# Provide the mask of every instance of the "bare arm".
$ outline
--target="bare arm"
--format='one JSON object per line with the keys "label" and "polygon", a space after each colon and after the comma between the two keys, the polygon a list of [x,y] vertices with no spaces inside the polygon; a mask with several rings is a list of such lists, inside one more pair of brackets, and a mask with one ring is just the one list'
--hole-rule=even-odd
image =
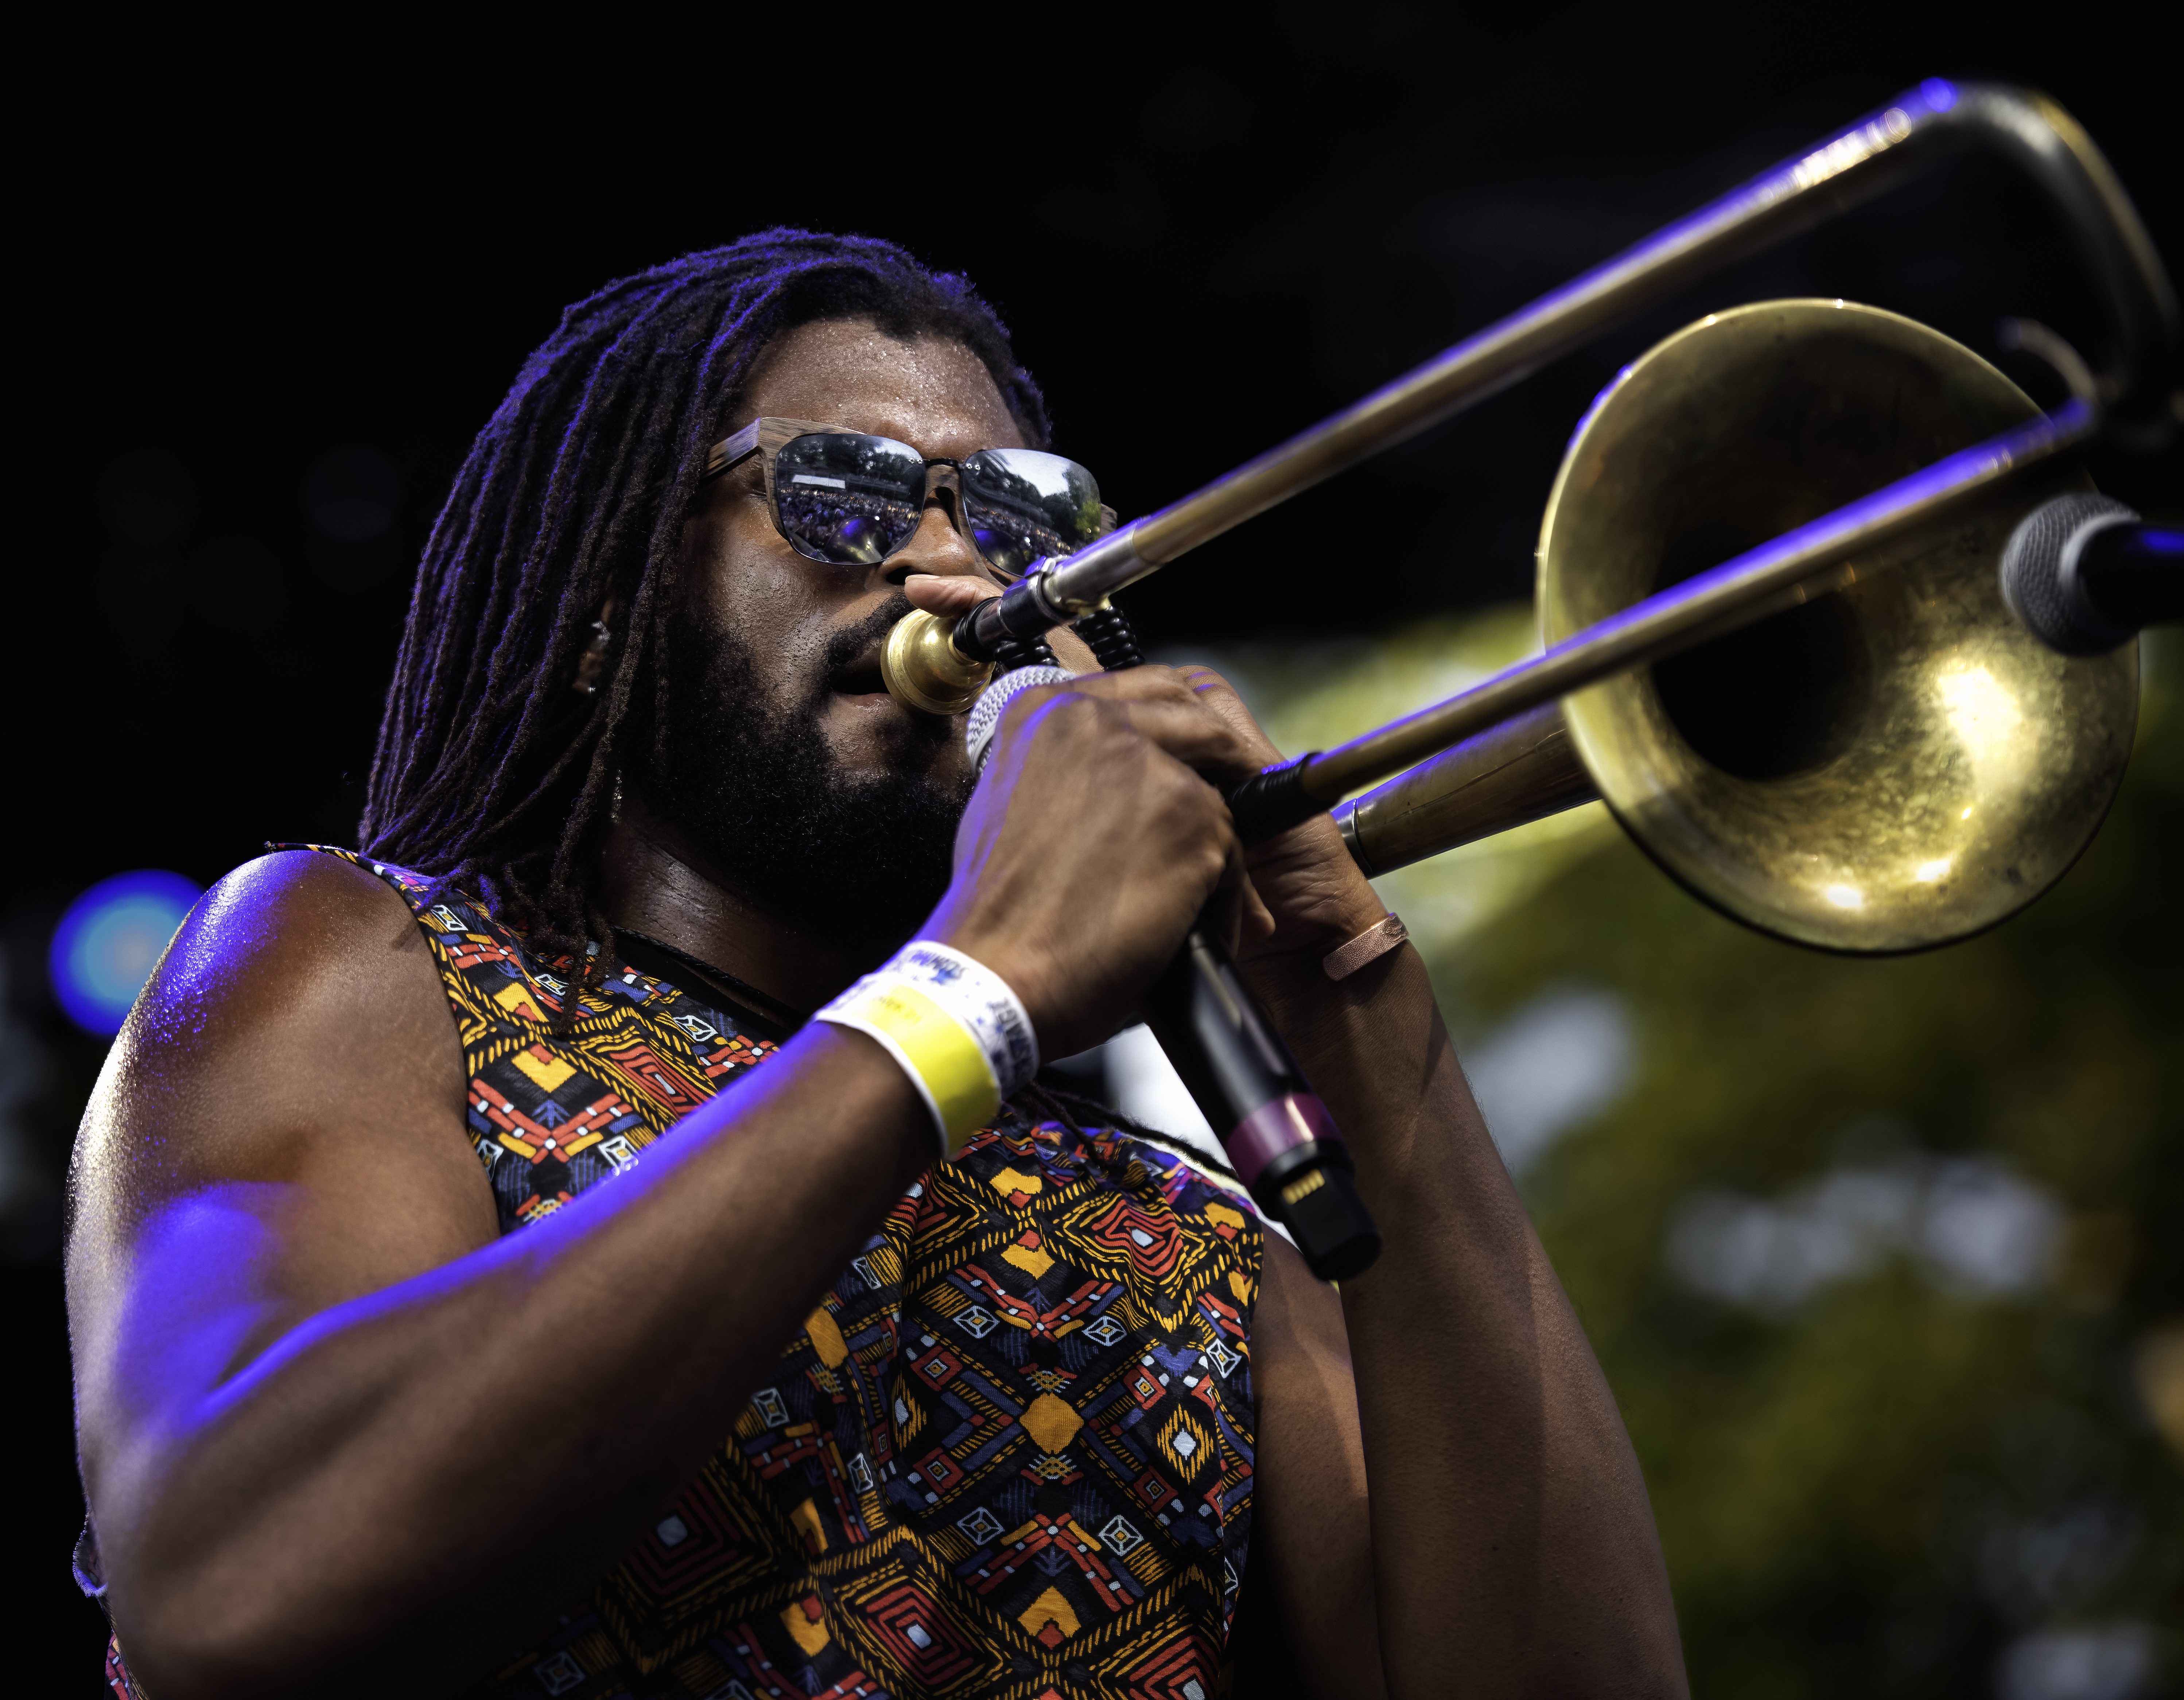
{"label": "bare arm", "polygon": [[[1683,1694],[1685,1687],[1673,1604],[1643,1481],[1608,1387],[1478,1113],[1414,950],[1394,950],[1338,984],[1324,978],[1320,959],[1384,913],[1323,817],[1267,848],[1253,862],[1253,881],[1279,923],[1274,935],[1245,956],[1246,970],[1351,1144],[1362,1194],[1386,1238],[1381,1260],[1335,1296],[1273,1248],[1255,1340],[1255,1382],[1260,1391],[1260,1517],[1251,1562],[1263,1591],[1253,1609],[1279,1614],[1306,1692],[1354,1696],[1377,1678],[1391,1695],[1468,1694],[1625,1696]],[[1225,688],[1200,674],[1201,688],[1232,715]]]}
{"label": "bare arm", "polygon": [[[163,1698],[359,1686],[422,1694],[463,1686],[538,1630],[660,1514],[828,1283],[933,1151],[929,1122],[894,1065],[861,1036],[815,1027],[736,1092],[695,1113],[632,1169],[513,1239],[499,1239],[493,1202],[460,1120],[465,1082],[445,1000],[418,928],[400,900],[370,876],[321,856],[274,856],[223,882],[183,932],[113,1055],[86,1120],[70,1271],[84,1463],[123,1642],[148,1689]],[[486,1614],[476,1610],[479,1579],[522,1577]]]}
{"label": "bare arm", "polygon": [[[460,1122],[465,1081],[438,977],[407,907],[376,880],[326,857],[272,856],[223,882],[183,929],[114,1051],[81,1136],[70,1272],[82,1461],[124,1648],[159,1700],[290,1693],[460,1692],[522,1648],[655,1522],[727,1430],[779,1350],[934,1151],[931,1123],[897,1066],[864,1035],[815,1024],[736,1090],[689,1115],[634,1168],[505,1240]],[[1216,889],[1240,890],[1240,858],[1217,794],[1193,765],[1240,766],[1235,738],[1171,678],[1150,673],[1095,697],[1072,694],[1017,717],[959,834],[955,883],[923,930],[992,965],[1022,996],[1049,1052],[1064,1054],[1112,1029]]]}
{"label": "bare arm", "polygon": [[1641,1477],[1607,1385],[1479,1117],[1435,1011],[1422,962],[1407,949],[1363,970],[1311,1023],[1292,1019],[1288,1030],[1306,1069],[1354,1143],[1362,1190],[1387,1240],[1381,1262],[1344,1287],[1340,1307],[1352,1357],[1369,1505],[1374,1608],[1390,1694],[1443,1692],[1455,1665],[1478,1694],[1679,1695],[1685,1688],[1673,1604]]}

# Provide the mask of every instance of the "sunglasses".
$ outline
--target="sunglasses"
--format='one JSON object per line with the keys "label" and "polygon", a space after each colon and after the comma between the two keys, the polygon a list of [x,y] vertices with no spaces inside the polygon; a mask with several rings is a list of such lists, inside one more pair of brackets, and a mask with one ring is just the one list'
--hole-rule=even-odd
{"label": "sunglasses", "polygon": [[760,454],[767,500],[781,536],[805,557],[834,565],[872,565],[884,561],[909,544],[933,490],[956,488],[964,530],[983,560],[1000,573],[1017,577],[1037,558],[1071,554],[1114,527],[1117,516],[1100,503],[1096,482],[1086,468],[1058,455],[1023,449],[985,449],[961,460],[928,459],[911,444],[810,421],[762,416],[713,447],[702,475],[708,479]]}

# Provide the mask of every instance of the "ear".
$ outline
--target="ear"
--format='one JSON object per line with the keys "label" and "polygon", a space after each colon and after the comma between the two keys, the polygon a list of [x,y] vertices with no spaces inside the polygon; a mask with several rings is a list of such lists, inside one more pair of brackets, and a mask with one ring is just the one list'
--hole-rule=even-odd
{"label": "ear", "polygon": [[616,600],[611,594],[604,600],[592,625],[593,635],[580,656],[571,688],[573,693],[583,696],[594,696],[616,639],[613,623],[616,610]]}

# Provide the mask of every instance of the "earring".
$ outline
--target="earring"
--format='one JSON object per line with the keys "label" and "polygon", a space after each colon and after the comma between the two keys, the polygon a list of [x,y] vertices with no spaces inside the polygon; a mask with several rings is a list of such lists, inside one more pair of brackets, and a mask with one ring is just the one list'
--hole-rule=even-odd
{"label": "earring", "polygon": [[593,635],[579,658],[571,689],[575,694],[587,697],[597,695],[599,680],[613,644],[615,635],[610,625],[615,612],[615,601],[610,597],[602,605],[599,617],[591,622]]}

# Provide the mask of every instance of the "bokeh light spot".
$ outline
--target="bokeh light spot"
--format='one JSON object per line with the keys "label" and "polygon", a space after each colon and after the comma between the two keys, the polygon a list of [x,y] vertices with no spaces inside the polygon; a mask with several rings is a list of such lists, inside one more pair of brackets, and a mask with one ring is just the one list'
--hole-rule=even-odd
{"label": "bokeh light spot", "polygon": [[158,870],[141,870],[114,876],[89,887],[69,906],[54,933],[49,955],[49,971],[55,995],[70,1018],[91,1033],[109,1037],[119,1030],[164,949],[202,893],[200,888],[180,874]]}

